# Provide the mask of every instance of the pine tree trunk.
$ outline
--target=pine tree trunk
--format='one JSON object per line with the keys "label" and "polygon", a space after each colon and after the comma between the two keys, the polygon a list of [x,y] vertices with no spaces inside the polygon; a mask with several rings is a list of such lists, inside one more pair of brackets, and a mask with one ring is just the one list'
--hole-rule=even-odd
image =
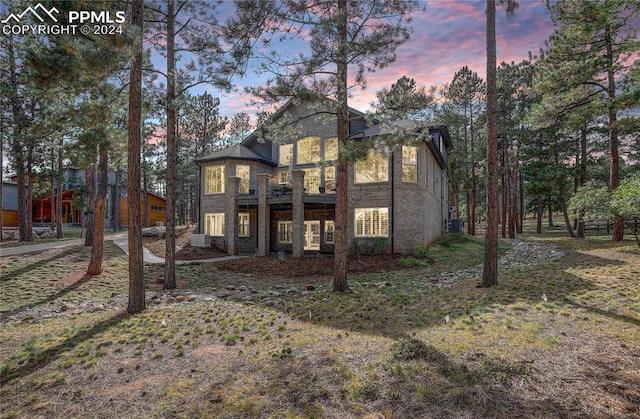
{"label": "pine tree trunk", "polygon": [[119,205],[120,195],[120,167],[118,166],[115,172],[115,184],[113,188],[112,201],[112,210],[111,208],[112,216],[112,231],[117,233],[120,229],[119,210],[120,209]]}
{"label": "pine tree trunk", "polygon": [[[581,128],[580,149],[580,159],[579,186],[585,186],[587,179],[587,129],[586,125]],[[576,234],[578,238],[585,238],[585,232],[584,211],[580,211],[578,215],[578,224]]]}
{"label": "pine tree trunk", "polygon": [[473,235],[473,226],[471,217],[471,195],[468,190],[467,192],[466,190],[465,196],[466,204],[465,206],[466,210],[467,230],[467,234],[472,235]]}
{"label": "pine tree trunk", "polygon": [[512,170],[511,193],[511,222],[512,228],[509,237],[513,239],[515,238],[516,234],[520,232],[520,226],[518,214],[518,190],[517,186],[518,182],[518,174],[516,169]]}
{"label": "pine tree trunk", "polygon": [[471,235],[475,236],[476,232],[476,212],[477,190],[477,177],[476,172],[475,163],[472,159],[472,173],[471,171],[472,179],[471,202],[471,207],[470,222],[471,226],[470,233]]}
{"label": "pine tree trunk", "polygon": [[85,241],[85,247],[93,246],[94,240],[96,221],[96,205],[97,201],[96,188],[96,177],[95,156],[91,156],[92,163],[85,169],[85,179],[87,194],[87,206],[84,218],[84,222],[86,230]]}
{"label": "pine tree trunk", "polygon": [[132,23],[139,31],[136,37],[133,60],[130,71],[128,122],[128,184],[127,188],[128,202],[128,233],[129,255],[129,294],[127,312],[132,313],[141,313],[145,308],[144,268],[143,263],[142,236],[140,201],[140,178],[141,124],[142,117],[141,106],[142,99],[141,92],[143,47],[142,43],[143,33],[143,0],[133,0],[132,11]]}
{"label": "pine tree trunk", "polygon": [[496,86],[497,82],[496,67],[495,0],[487,0],[486,44],[487,48],[487,195],[486,206],[487,226],[485,244],[485,253],[482,283],[482,287],[490,287],[498,283],[498,266],[497,262],[498,241],[497,170],[497,91]]}
{"label": "pine tree trunk", "polygon": [[62,141],[59,146],[57,160],[57,201],[55,210],[56,212],[56,238],[60,239],[64,237],[63,228],[62,211],[63,181],[62,177],[63,163],[63,156]]}
{"label": "pine tree trunk", "polygon": [[11,148],[15,161],[15,168],[17,177],[18,189],[17,193],[18,197],[18,213],[19,241],[29,241],[28,224],[28,217],[31,217],[31,208],[27,211],[25,190],[24,153],[22,145],[22,116],[21,103],[18,88],[18,80],[17,67],[13,39],[13,35],[7,36],[8,46],[8,51],[7,58],[9,66],[9,73],[11,92],[10,98],[13,122],[11,141]]}
{"label": "pine tree trunk", "polygon": [[573,231],[567,209],[566,204],[563,198],[561,196],[560,202],[564,220],[567,231],[568,234],[570,238],[576,238],[576,237]]}
{"label": "pine tree trunk", "polygon": [[31,215],[31,211],[27,212],[24,167],[23,155],[21,151],[15,155],[16,163],[16,171],[18,182],[18,189],[17,193],[18,197],[18,212],[19,234],[19,241],[28,241],[28,219]]}
{"label": "pine tree trunk", "polygon": [[536,201],[537,202],[536,207],[536,234],[542,234],[542,228],[543,206],[543,202],[542,195],[538,193]]}
{"label": "pine tree trunk", "polygon": [[102,272],[102,268],[104,241],[105,217],[106,209],[106,201],[108,177],[108,152],[106,147],[103,143],[100,147],[97,177],[96,209],[95,230],[90,262],[88,267],[87,274],[94,275],[98,275]]}
{"label": "pine tree trunk", "polygon": [[33,213],[32,215],[33,207],[33,183],[34,178],[33,169],[33,153],[34,145],[30,143],[28,147],[27,158],[27,185],[28,185],[26,197],[27,220],[27,241],[33,241]]}
{"label": "pine tree trunk", "polygon": [[475,152],[475,137],[473,123],[473,105],[471,101],[470,105],[470,143],[471,165],[471,203],[470,234],[474,236],[476,235],[476,219],[477,197],[477,186],[478,182],[476,169]]}
{"label": "pine tree trunk", "polygon": [[[347,261],[348,255],[347,236],[347,204],[348,168],[346,160],[340,155],[336,172],[336,201],[335,218],[336,228],[334,265],[333,292],[346,292],[349,288],[347,282]],[[347,0],[338,0],[338,40],[339,44],[338,55],[336,60],[338,89],[337,94],[337,131],[339,144],[346,144],[348,140],[349,130],[347,93]]]}
{"label": "pine tree trunk", "polygon": [[167,152],[166,193],[165,232],[165,273],[163,289],[172,289],[176,288],[175,267],[175,233],[176,173],[176,115],[175,92],[175,23],[174,0],[168,0],[167,5],[167,35],[166,39],[167,43],[167,90],[166,94],[167,106],[166,112],[167,116],[166,138]]}
{"label": "pine tree trunk", "polygon": [[[607,88],[608,100],[607,104],[609,121],[610,145],[610,189],[613,193],[618,186],[619,167],[618,144],[618,135],[616,97],[616,88],[613,57],[613,41],[611,38],[610,27],[607,26],[605,36],[606,58],[607,68],[608,84]],[[624,237],[624,221],[619,218],[616,222],[613,232],[612,239],[616,241],[621,241]]]}

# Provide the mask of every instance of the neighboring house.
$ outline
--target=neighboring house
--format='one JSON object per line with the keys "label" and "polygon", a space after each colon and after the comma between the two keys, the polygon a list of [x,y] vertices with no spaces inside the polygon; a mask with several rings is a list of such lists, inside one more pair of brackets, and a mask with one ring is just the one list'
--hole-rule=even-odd
{"label": "neighboring house", "polygon": [[14,182],[3,181],[2,184],[3,191],[2,192],[2,223],[3,227],[18,227],[18,185]]}
{"label": "neighboring house", "polygon": [[[74,204],[74,195],[84,188],[85,182],[85,170],[71,167],[64,169],[62,188],[62,222],[70,224],[82,224],[83,211]],[[161,221],[164,225],[166,199],[148,191],[146,201],[143,194],[141,198],[141,210],[143,221],[143,226],[152,226]],[[52,219],[51,190],[33,197],[31,214],[33,223],[50,223]],[[112,205],[116,191],[116,175],[115,171],[109,171],[108,176],[107,201],[105,207],[105,219],[107,227],[112,225]],[[119,187],[118,224],[122,226],[128,226],[128,214],[126,192],[126,185]],[[144,202],[148,208],[148,223],[145,222]],[[54,195],[54,209],[57,202],[57,196]],[[17,192],[15,202],[17,210]],[[13,180],[18,180],[14,175]]]}
{"label": "neighboring house", "polygon": [[[307,104],[295,105],[291,101],[272,117],[275,121],[286,113],[294,120],[302,121],[297,136],[282,144],[258,140],[258,129],[239,144],[196,160],[200,168],[201,181],[199,219],[199,233],[210,236],[213,243],[231,254],[254,253],[261,255],[282,251],[300,255],[302,250],[332,253],[334,249],[336,168],[334,162],[339,154],[335,121],[319,116]],[[388,156],[370,151],[368,159],[349,164],[347,241],[352,246],[382,246],[388,252],[407,252],[416,247],[424,246],[439,236],[448,227],[448,197],[447,154],[453,147],[446,125],[428,127],[427,139],[410,146],[400,146]],[[388,134],[382,124],[367,128],[362,112],[350,109],[350,141],[359,141],[363,138]],[[418,130],[415,122],[401,121],[396,124]],[[303,248],[294,249],[294,244]]]}

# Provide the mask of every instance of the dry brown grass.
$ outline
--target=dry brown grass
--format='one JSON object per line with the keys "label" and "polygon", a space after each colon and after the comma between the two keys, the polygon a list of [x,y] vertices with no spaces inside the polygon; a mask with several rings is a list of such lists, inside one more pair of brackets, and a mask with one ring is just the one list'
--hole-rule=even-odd
{"label": "dry brown grass", "polygon": [[[172,298],[151,298],[146,312],[133,316],[124,313],[127,286],[126,259],[114,246],[107,246],[108,268],[103,275],[73,282],[87,266],[86,249],[51,251],[42,254],[0,259],[1,304],[4,311],[0,334],[0,417],[233,417],[423,418],[428,417],[640,417],[640,260],[632,242],[613,243],[606,237],[591,237],[585,241],[572,241],[553,232],[529,239],[562,246],[565,258],[501,268],[499,286],[489,290],[476,288],[472,269],[450,287],[435,286],[432,279],[441,272],[477,265],[481,243],[474,240],[453,241],[433,249],[434,264],[429,267],[366,273],[350,276],[351,294],[332,294],[326,276],[263,278],[256,273],[239,273],[209,264],[178,266],[178,276],[184,286]],[[162,276],[161,266],[147,266],[148,297],[153,297],[156,279]]]}

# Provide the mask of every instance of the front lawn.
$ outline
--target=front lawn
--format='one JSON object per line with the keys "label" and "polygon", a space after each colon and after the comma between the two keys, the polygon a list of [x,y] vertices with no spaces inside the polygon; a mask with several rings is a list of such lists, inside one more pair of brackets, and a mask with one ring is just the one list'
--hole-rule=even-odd
{"label": "front lawn", "polygon": [[179,289],[160,293],[161,265],[146,265],[148,307],[142,315],[126,315],[127,259],[117,247],[107,244],[104,274],[94,277],[84,276],[90,250],[77,247],[0,259],[1,310],[0,343],[0,417],[225,417],[236,418],[259,417],[403,418],[412,417],[639,417],[640,409],[640,258],[632,240],[616,243],[603,236],[577,242],[550,233],[540,237],[527,234],[528,242],[503,242],[499,284],[493,289],[476,289],[481,273],[482,239],[448,235],[422,256],[431,260],[426,266],[380,269],[349,275],[350,294],[332,294],[330,276],[324,275],[296,276],[295,268],[311,259],[271,261],[284,271],[248,269],[261,259],[240,259],[225,264],[203,263],[177,266]]}

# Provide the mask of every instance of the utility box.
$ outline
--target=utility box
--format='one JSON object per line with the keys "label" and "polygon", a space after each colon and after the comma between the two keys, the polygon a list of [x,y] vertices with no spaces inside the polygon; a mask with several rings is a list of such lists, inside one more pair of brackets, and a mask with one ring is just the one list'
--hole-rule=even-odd
{"label": "utility box", "polygon": [[211,247],[211,243],[210,236],[205,234],[192,234],[190,240],[190,246],[193,247]]}
{"label": "utility box", "polygon": [[451,233],[458,234],[462,233],[462,224],[460,219],[450,219],[449,222],[449,232]]}

